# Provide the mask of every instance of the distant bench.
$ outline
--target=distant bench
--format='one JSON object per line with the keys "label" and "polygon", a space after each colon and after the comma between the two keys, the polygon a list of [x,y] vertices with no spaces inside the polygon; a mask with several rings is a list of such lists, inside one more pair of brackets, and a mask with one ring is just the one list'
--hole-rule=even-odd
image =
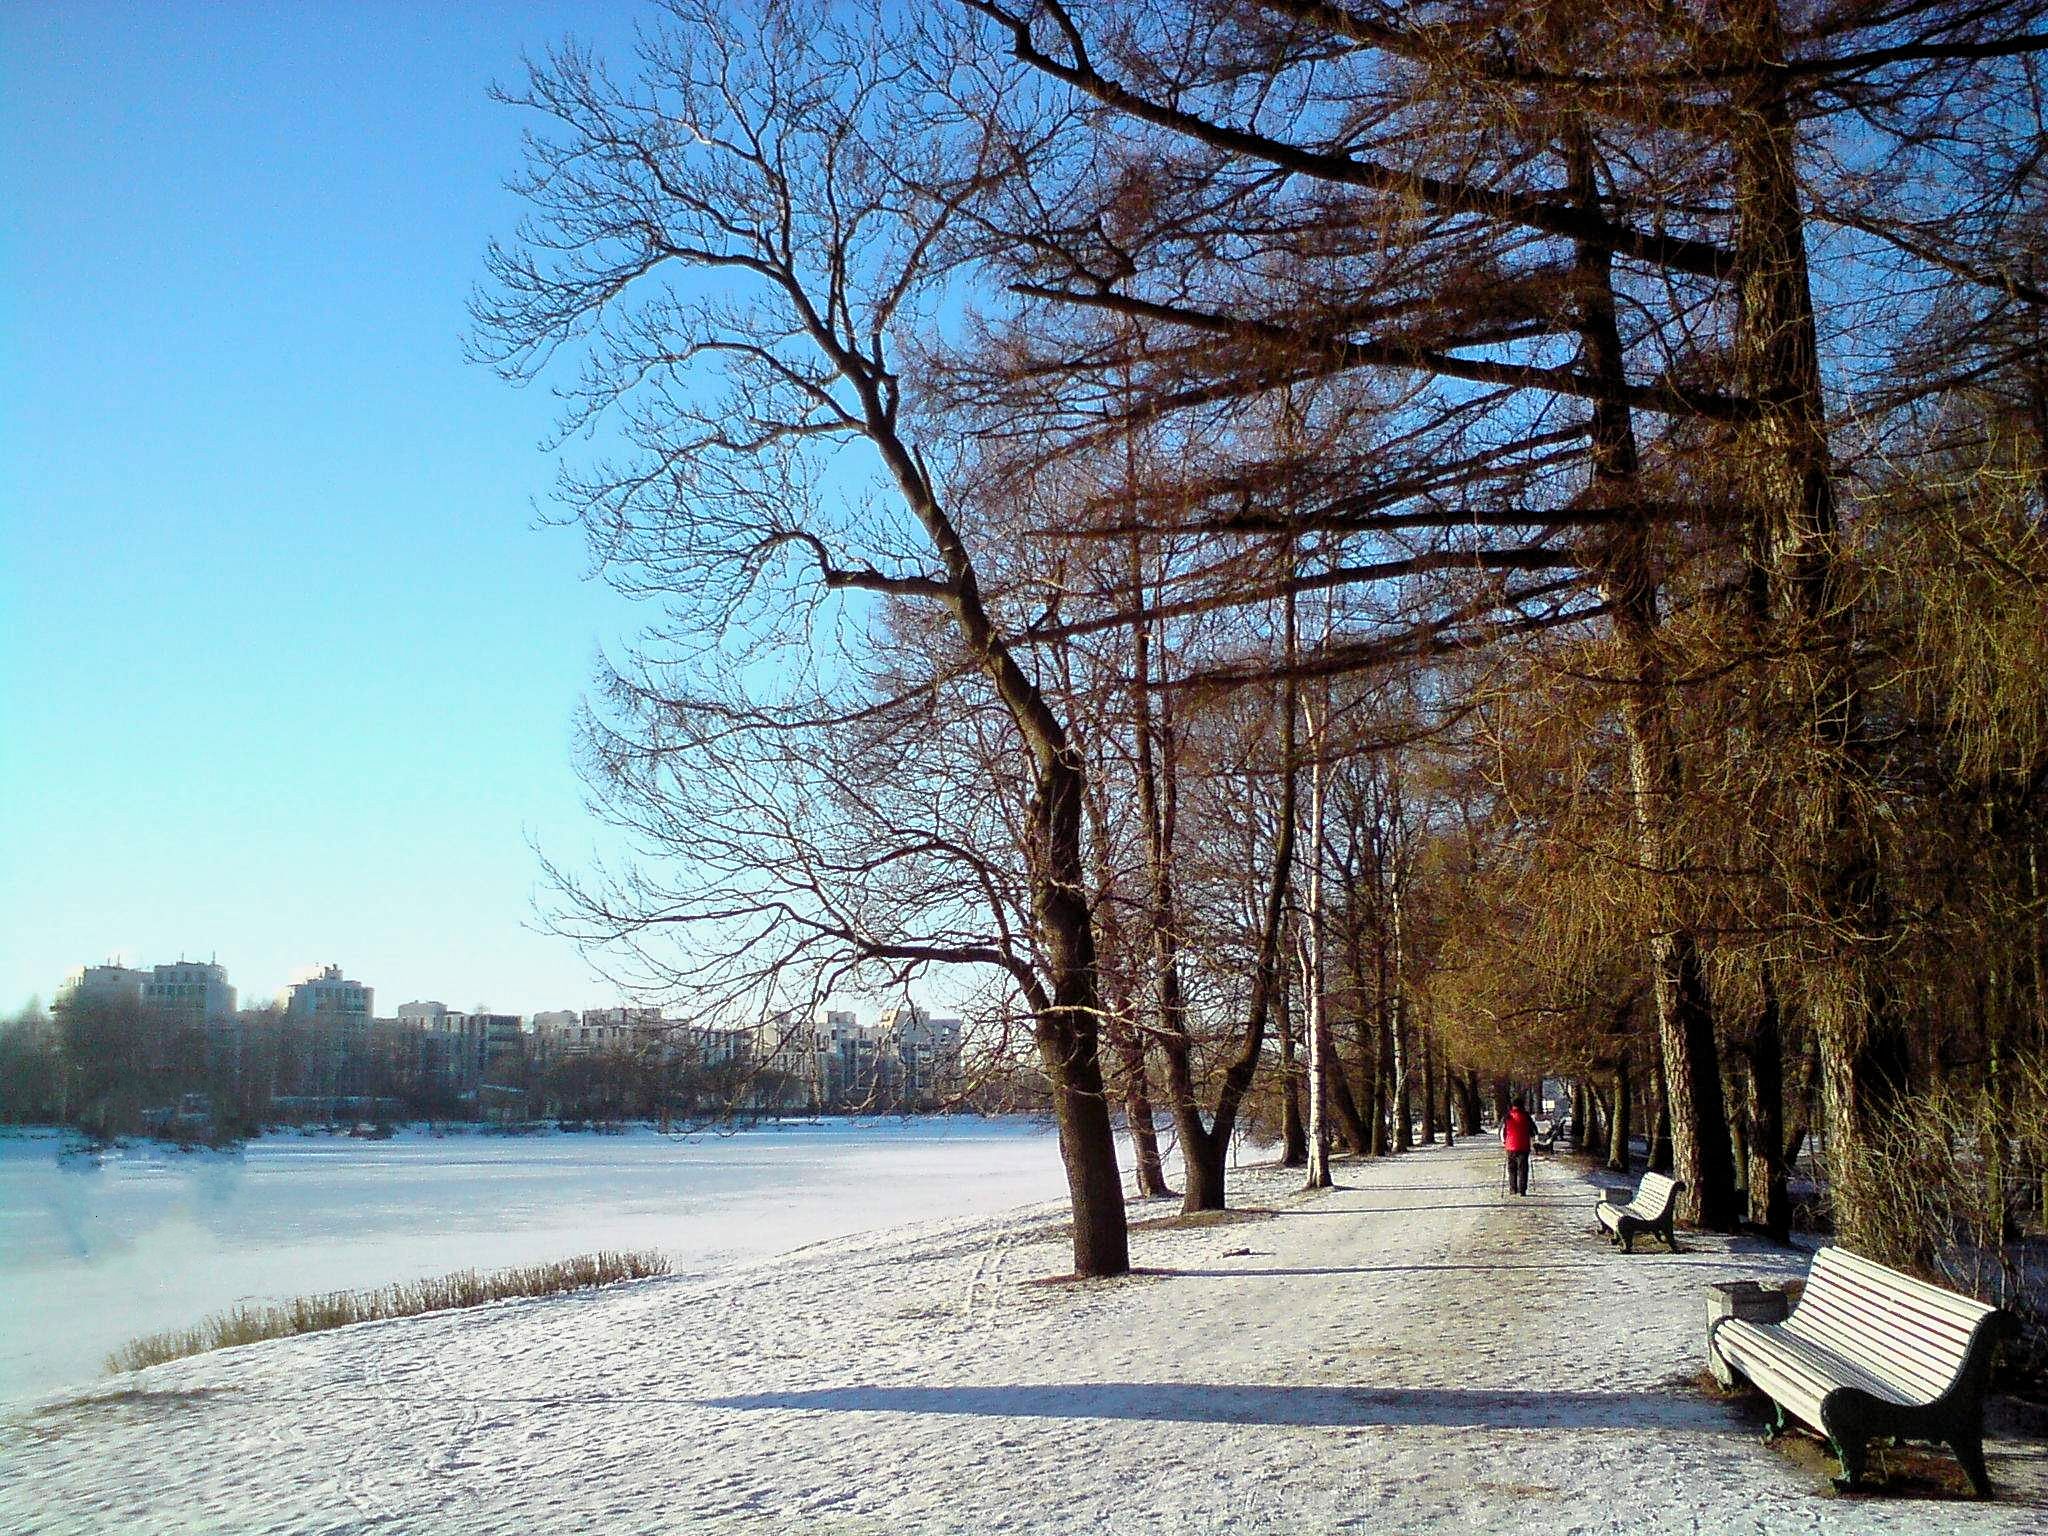
{"label": "distant bench", "polygon": [[1777,1414],[1769,1437],[1783,1433],[1787,1413],[1825,1434],[1840,1463],[1837,1487],[1852,1488],[1865,1470],[1868,1441],[1874,1437],[1897,1436],[1948,1443],[1980,1498],[1991,1492],[1983,1457],[1983,1407],[1994,1346],[2007,1318],[1998,1309],[1899,1273],[1837,1247],[1820,1250],[1797,1306],[1783,1324],[1760,1324],[1733,1317],[1717,1319],[1709,1332],[1709,1349],[1774,1400]]}
{"label": "distant bench", "polygon": [[1676,1194],[1685,1187],[1683,1182],[1661,1174],[1645,1173],[1633,1198],[1625,1206],[1604,1198],[1596,1208],[1597,1221],[1630,1253],[1636,1233],[1645,1232],[1660,1236],[1675,1253],[1674,1215]]}
{"label": "distant bench", "polygon": [[1563,1124],[1562,1120],[1553,1120],[1545,1131],[1533,1139],[1532,1146],[1535,1152],[1544,1155],[1553,1155]]}

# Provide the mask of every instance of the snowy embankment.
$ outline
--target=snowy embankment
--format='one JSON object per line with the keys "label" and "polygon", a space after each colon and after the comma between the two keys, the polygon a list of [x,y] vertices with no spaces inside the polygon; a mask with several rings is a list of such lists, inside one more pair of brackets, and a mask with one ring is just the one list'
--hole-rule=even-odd
{"label": "snowy embankment", "polygon": [[1567,1531],[2036,1532],[2048,1486],[2040,1444],[1994,1440],[1995,1505],[1832,1496],[1820,1466],[1760,1446],[1756,1411],[1699,1394],[1704,1287],[1715,1280],[1796,1274],[1802,1262],[1725,1239],[1687,1238],[1683,1253],[1614,1254],[1590,1234],[1592,1187],[1568,1165],[1539,1164],[1528,1200],[1504,1198],[1488,1144],[1338,1167],[1339,1189],[1302,1196],[1294,1171],[1246,1170],[1236,1198],[1268,1212],[1213,1226],[1139,1228],[1134,1260],[1154,1272],[1111,1282],[1041,1285],[1068,1257],[1055,1205],[830,1242],[738,1271],[356,1328],[181,1361],[42,1406],[0,1427],[0,1530],[450,1531],[1187,1532],[1459,1531],[1509,1527]]}

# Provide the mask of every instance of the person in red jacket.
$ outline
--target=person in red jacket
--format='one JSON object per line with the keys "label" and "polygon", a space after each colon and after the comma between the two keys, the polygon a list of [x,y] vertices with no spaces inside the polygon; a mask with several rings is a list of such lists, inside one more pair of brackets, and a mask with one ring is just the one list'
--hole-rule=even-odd
{"label": "person in red jacket", "polygon": [[1523,1099],[1516,1095],[1501,1125],[1501,1139],[1506,1158],[1511,1192],[1524,1197],[1527,1193],[1532,1143],[1535,1131],[1534,1121],[1524,1107]]}

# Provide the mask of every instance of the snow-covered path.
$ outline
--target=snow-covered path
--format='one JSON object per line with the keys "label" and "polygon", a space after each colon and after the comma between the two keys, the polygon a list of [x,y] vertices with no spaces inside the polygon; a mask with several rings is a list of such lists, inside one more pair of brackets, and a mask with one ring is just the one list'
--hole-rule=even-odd
{"label": "snow-covered path", "polygon": [[1050,1207],[824,1244],[741,1272],[343,1330],[161,1366],[0,1426],[0,1530],[438,1531],[1176,1532],[1467,1531],[1512,1524],[1567,1531],[2038,1531],[2048,1482],[2040,1444],[1995,1443],[1996,1505],[1832,1497],[1823,1476],[1757,1444],[1754,1416],[1698,1394],[1704,1286],[1719,1279],[1796,1273],[1801,1263],[1716,1238],[1616,1255],[1590,1234],[1593,1190],[1570,1166],[1540,1163],[1527,1201],[1502,1196],[1493,1147],[1473,1144],[1338,1168],[1339,1189],[1302,1196],[1294,1171],[1248,1170],[1235,1198],[1264,1213],[1197,1228],[1147,1224],[1134,1233],[1134,1260],[1154,1272],[1108,1283],[1029,1285],[1065,1264],[1059,1209]]}

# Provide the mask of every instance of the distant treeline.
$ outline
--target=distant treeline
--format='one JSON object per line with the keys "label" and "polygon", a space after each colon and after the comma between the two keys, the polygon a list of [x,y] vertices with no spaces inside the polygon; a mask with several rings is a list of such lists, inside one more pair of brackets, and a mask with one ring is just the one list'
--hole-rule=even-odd
{"label": "distant treeline", "polygon": [[880,1081],[867,1096],[816,1106],[802,1084],[747,1060],[702,1062],[681,1053],[608,1051],[537,1058],[519,1050],[501,1051],[482,1064],[454,1060],[447,1041],[415,1027],[384,1022],[347,1028],[267,1009],[205,1024],[122,1000],[75,1000],[48,1013],[34,1005],[0,1024],[0,1123],[64,1124],[98,1137],[152,1133],[183,1140],[230,1143],[275,1124],[426,1119],[449,1120],[700,1123],[813,1110],[901,1113],[956,1107],[984,1110],[1044,1108],[1043,1092],[1029,1082],[984,1083],[956,1104],[913,1102]]}

